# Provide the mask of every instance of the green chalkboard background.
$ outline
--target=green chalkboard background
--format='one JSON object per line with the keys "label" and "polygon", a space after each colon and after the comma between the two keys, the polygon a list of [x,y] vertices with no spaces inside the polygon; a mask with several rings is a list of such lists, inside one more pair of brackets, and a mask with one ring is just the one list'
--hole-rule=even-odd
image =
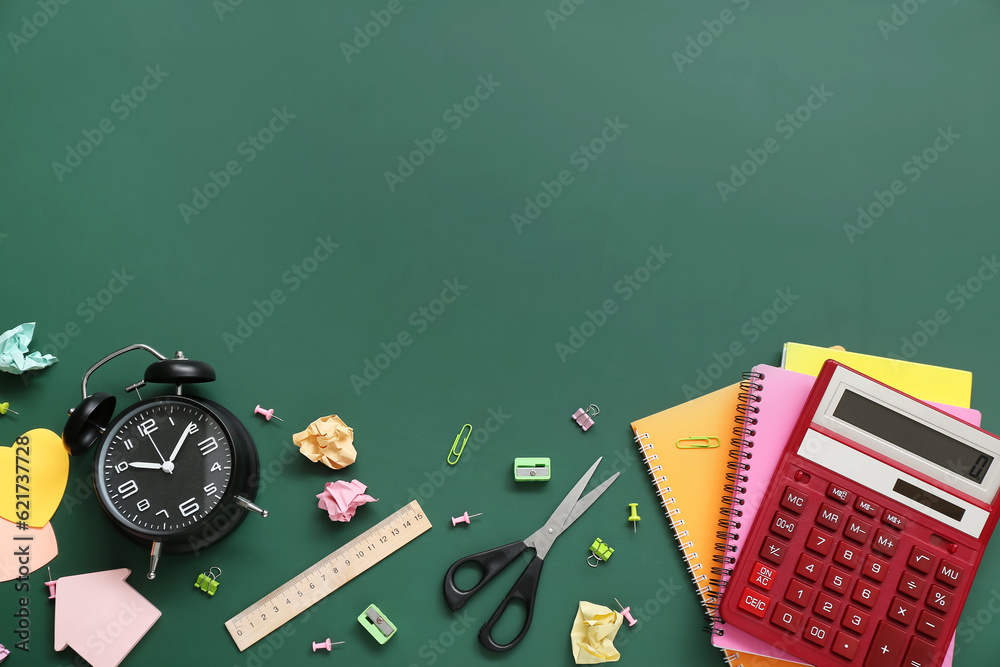
{"label": "green chalkboard background", "polygon": [[[1000,430],[1000,359],[995,352],[1000,286],[997,273],[1000,5],[988,0],[712,1],[515,0],[503,3],[414,0],[139,3],[120,0],[8,0],[0,5],[0,329],[37,321],[36,346],[58,354],[59,364],[32,377],[0,376],[0,397],[21,413],[0,418],[0,438],[7,443],[32,426],[60,431],[86,368],[114,349],[138,341],[212,363],[219,380],[202,391],[246,417],[267,472],[257,500],[272,516],[250,518],[230,539],[199,556],[165,557],[155,582],[144,580],[147,554],[114,532],[89,491],[90,458],[72,461],[68,492],[53,521],[60,545],[53,576],[129,566],[132,584],[164,613],[126,661],[132,665],[395,664],[420,666],[515,662],[570,664],[569,628],[578,600],[631,604],[643,623],[619,634],[623,663],[722,665],[701,627],[705,621],[628,429],[630,421],[684,401],[685,391],[737,341],[745,350],[711,388],[728,384],[754,363],[778,363],[782,342],[793,340],[971,370],[984,428]],[[454,618],[440,594],[444,570],[459,556],[525,537],[540,524],[580,474],[602,454],[623,476],[554,546],[545,566],[532,630],[513,654],[489,654],[474,636],[518,573],[512,569]],[[222,624],[229,617],[414,497],[435,524],[431,531],[331,597],[290,635],[239,654]],[[987,552],[958,632],[956,665],[985,665],[996,652],[1000,554],[995,544]],[[329,412],[339,414],[356,431],[358,462],[340,474],[286,454],[292,434]],[[31,653],[16,651],[11,664],[72,664],[76,655],[52,651],[53,616],[40,571],[31,577]],[[313,499],[327,480],[363,480],[380,502],[361,509],[352,524],[331,524]],[[124,395],[149,361],[136,353],[100,369],[92,387]],[[511,480],[513,457],[551,456],[554,480],[527,489]],[[399,634],[384,647],[370,639],[354,618],[373,601],[399,626]],[[483,442],[450,470],[443,463],[455,433],[468,421]],[[0,586],[0,642],[12,648],[16,596],[10,583]],[[191,590],[196,575],[214,565],[224,569],[219,592],[212,600]],[[586,566],[587,545],[598,535],[617,549],[607,566]],[[366,366],[404,332],[413,341],[377,374]],[[601,406],[596,427],[583,434],[568,415],[591,402]],[[311,654],[311,640],[346,640],[331,657]],[[780,291],[793,303],[775,322],[766,314]],[[251,417],[256,403],[274,408],[284,423]],[[920,326],[941,309],[948,321],[925,337]],[[449,517],[482,511],[472,525],[452,529]],[[628,501],[640,504],[638,532],[625,521]],[[459,295],[442,309],[434,300],[449,288]],[[486,432],[490,414],[503,412],[503,424]]]}

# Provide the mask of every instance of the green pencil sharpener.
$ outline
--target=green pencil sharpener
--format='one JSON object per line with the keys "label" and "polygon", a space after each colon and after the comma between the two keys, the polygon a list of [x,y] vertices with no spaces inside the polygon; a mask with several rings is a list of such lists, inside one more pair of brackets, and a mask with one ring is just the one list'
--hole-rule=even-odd
{"label": "green pencil sharpener", "polygon": [[365,628],[380,644],[384,644],[395,634],[397,629],[373,603],[358,617],[358,620]]}
{"label": "green pencil sharpener", "polygon": [[549,481],[551,477],[551,464],[549,458],[529,457],[524,458],[515,458],[514,463],[514,479],[518,482],[530,482]]}

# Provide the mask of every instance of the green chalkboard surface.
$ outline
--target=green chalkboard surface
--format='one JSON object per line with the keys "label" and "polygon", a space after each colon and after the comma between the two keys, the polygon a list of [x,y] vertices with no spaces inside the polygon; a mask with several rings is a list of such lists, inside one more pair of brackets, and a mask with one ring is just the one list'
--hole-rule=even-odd
{"label": "green chalkboard surface", "polygon": [[[779,363],[782,342],[792,340],[970,370],[985,429],[1000,429],[998,213],[1000,6],[988,0],[854,0],[847,2],[518,0],[502,3],[412,0],[142,3],[119,0],[9,0],[0,5],[0,330],[36,321],[35,347],[60,358],[49,370],[24,376],[0,374],[0,398],[21,414],[0,417],[0,445],[37,426],[60,432],[88,367],[117,348],[139,342],[213,364],[218,380],[192,390],[228,406],[244,420],[261,454],[259,503],[271,516],[250,518],[227,540],[198,554],[163,557],[156,580],[144,579],[149,554],[114,531],[93,496],[90,456],[72,459],[65,498],[51,522],[60,545],[52,576],[127,567],[131,584],[163,613],[125,665],[395,664],[399,665],[572,664],[569,631],[579,601],[629,604],[641,623],[618,633],[623,664],[722,665],[701,628],[706,621],[629,430],[629,422],[731,382],[755,363]],[[599,455],[602,473],[622,472],[608,492],[559,539],[546,559],[531,631],[510,654],[490,654],[475,637],[521,569],[513,567],[456,614],[441,595],[444,572],[460,556],[528,537]],[[414,498],[434,528],[332,595],[310,615],[241,653],[224,628],[224,621]],[[28,651],[16,647],[21,594],[10,581],[0,585],[0,638],[15,665],[74,665],[75,653],[53,651],[53,610],[42,570],[30,575]],[[1000,551],[988,548],[959,626],[955,665],[982,665],[994,659],[1000,595]],[[336,413],[354,430],[358,461],[341,472],[309,462],[292,446],[292,435],[320,416]],[[333,523],[315,505],[325,482],[360,479],[379,502],[363,506],[349,524]],[[127,405],[148,361],[133,353],[94,374],[90,385]],[[524,455],[551,458],[551,482],[516,484],[511,461]],[[355,619],[374,602],[399,629],[383,647]],[[468,422],[475,431],[458,466],[444,463],[455,435]],[[192,589],[196,576],[214,566],[223,570],[214,598]],[[588,547],[598,536],[616,550],[606,565],[587,566]],[[569,417],[592,402],[602,411],[586,434]],[[346,643],[317,656],[310,643],[328,638]],[[256,404],[273,409],[283,422],[252,415]],[[626,521],[629,502],[639,503],[638,530]],[[466,511],[483,515],[454,528],[450,519]],[[704,381],[711,364],[725,365],[723,377]]]}

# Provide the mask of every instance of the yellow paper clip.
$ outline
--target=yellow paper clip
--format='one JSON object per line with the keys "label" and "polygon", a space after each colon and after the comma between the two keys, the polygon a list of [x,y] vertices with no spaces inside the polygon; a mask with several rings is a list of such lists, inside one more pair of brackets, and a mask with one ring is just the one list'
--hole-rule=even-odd
{"label": "yellow paper clip", "polygon": [[[469,424],[465,424],[457,435],[454,441],[446,460],[449,465],[455,465],[459,460],[464,450],[464,448],[472,432],[473,427]],[[460,438],[461,440],[461,447],[456,451]],[[462,438],[463,432],[464,434],[467,427],[469,432]],[[452,456],[454,456],[454,460],[452,460]]]}
{"label": "yellow paper clip", "polygon": [[[714,448],[720,446],[720,441],[718,437],[712,436],[701,436],[699,437],[690,437],[677,440],[676,444],[677,448],[688,449]],[[692,443],[690,444],[681,444],[683,443]]]}

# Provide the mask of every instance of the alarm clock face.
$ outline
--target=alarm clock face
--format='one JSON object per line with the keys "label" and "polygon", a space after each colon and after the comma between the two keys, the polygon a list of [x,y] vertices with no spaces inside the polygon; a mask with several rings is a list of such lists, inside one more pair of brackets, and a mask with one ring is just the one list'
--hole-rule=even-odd
{"label": "alarm clock face", "polygon": [[182,396],[163,396],[141,402],[119,416],[107,429],[95,460],[95,480],[101,502],[113,519],[130,531],[154,538],[182,534],[196,528],[221,502],[229,486],[234,464],[234,452],[230,434],[217,416],[205,406]]}

